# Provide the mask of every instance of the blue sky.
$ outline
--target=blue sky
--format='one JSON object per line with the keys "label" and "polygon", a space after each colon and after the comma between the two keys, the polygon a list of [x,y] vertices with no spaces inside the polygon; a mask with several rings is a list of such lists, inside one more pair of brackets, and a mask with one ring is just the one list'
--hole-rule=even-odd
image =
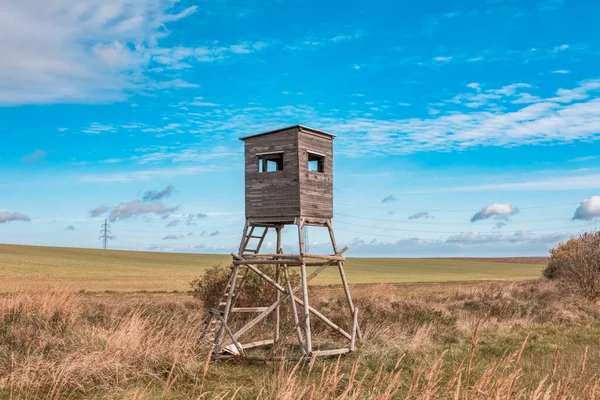
{"label": "blue sky", "polygon": [[[8,0],[0,13],[0,50],[4,56],[0,68],[0,242],[64,246],[99,247],[98,232],[105,217],[110,219],[114,236],[111,248],[187,252],[229,252],[237,247],[244,221],[242,136],[298,123],[335,133],[335,228],[339,243],[351,246],[350,256],[466,256],[543,255],[560,240],[596,227],[600,211],[600,32],[600,3],[568,0],[383,2],[333,1],[218,1],[126,0],[41,2]],[[311,250],[327,251],[325,234],[315,228],[308,231]],[[292,229],[283,240],[286,248],[294,248]]]}

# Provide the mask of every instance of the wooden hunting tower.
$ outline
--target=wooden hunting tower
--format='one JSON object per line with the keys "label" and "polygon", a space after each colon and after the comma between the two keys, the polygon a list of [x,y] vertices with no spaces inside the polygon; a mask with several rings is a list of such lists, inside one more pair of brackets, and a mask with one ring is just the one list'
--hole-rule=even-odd
{"label": "wooden hunting tower", "polygon": [[[235,358],[266,360],[283,359],[307,359],[323,355],[336,355],[353,351],[361,334],[358,324],[358,311],[353,304],[343,265],[345,248],[338,251],[331,223],[333,215],[333,143],[334,135],[299,125],[288,127],[241,138],[245,146],[245,207],[246,221],[238,253],[232,253],[233,263],[226,289],[218,304],[210,310],[206,320],[205,333],[214,334],[213,360]],[[343,326],[339,326],[309,304],[308,282],[329,266],[337,266],[348,306],[348,322]],[[249,273],[255,273],[277,290],[272,304],[253,307],[234,307]],[[327,227],[334,254],[306,254],[303,229],[308,226]],[[348,345],[341,348],[326,348],[328,341],[314,342],[311,332],[311,315],[348,341]],[[280,332],[282,308],[289,303],[288,316],[292,326],[290,332],[295,333],[299,355],[295,356],[286,351],[288,343]],[[269,339],[252,338],[252,342],[242,344],[239,339],[243,335],[249,336],[253,327],[260,322],[265,322],[273,312],[273,337]],[[281,245],[282,229],[287,225],[296,225],[299,254],[285,254]],[[276,252],[271,254],[259,253],[269,230],[276,232]],[[294,288],[288,269],[299,267],[300,283]],[[258,355],[250,355],[248,350],[267,346],[271,349]],[[249,313],[256,313],[255,318],[243,318]],[[264,269],[266,265],[274,265],[274,270]],[[307,267],[316,267],[308,276]]]}
{"label": "wooden hunting tower", "polygon": [[298,125],[286,128],[241,138],[245,145],[245,168],[246,218],[253,222],[266,222],[293,223],[297,217],[312,221],[321,221],[330,220],[333,215],[333,143],[334,135]]}

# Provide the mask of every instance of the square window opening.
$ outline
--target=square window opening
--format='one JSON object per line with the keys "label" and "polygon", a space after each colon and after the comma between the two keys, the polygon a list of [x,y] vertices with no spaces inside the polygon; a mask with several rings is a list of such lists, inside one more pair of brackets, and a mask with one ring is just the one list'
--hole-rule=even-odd
{"label": "square window opening", "polygon": [[324,164],[325,156],[320,154],[310,153],[309,151],[308,156],[308,170],[310,171],[322,173],[324,172]]}
{"label": "square window opening", "polygon": [[259,155],[259,173],[280,171],[283,170],[283,153],[277,153],[275,154],[269,154]]}

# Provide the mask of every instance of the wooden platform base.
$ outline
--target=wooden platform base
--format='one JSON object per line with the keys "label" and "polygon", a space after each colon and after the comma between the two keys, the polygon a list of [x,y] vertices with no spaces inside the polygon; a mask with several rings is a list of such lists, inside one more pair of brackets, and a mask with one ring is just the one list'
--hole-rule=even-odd
{"label": "wooden platform base", "polygon": [[[248,220],[246,224],[238,253],[232,253],[233,261],[226,290],[217,306],[209,311],[205,330],[208,330],[212,323],[216,323],[212,360],[242,359],[259,361],[310,360],[322,356],[336,356],[354,351],[361,334],[358,322],[358,310],[354,307],[343,265],[345,258],[343,254],[347,248],[338,251],[330,221],[308,221],[304,219],[296,219],[293,224],[297,226],[300,254],[285,254],[281,246],[281,232],[285,224],[280,221],[276,223]],[[308,282],[317,277],[322,271],[331,266],[337,266],[347,302],[350,333],[309,304]],[[276,297],[270,306],[251,307],[233,307],[248,274],[255,274],[276,289]],[[333,254],[309,254],[305,252],[302,230],[308,224],[327,227],[331,239]],[[293,354],[282,356],[275,351],[281,344],[280,330],[281,320],[280,309],[285,303],[289,303],[293,322],[297,351]],[[334,349],[314,349],[311,328],[311,317],[318,319],[333,331],[347,345]],[[271,314],[275,314],[272,339],[257,340],[247,343],[241,343],[240,338],[251,331],[255,326]],[[260,254],[259,251],[269,229],[275,229],[277,236],[277,254]],[[254,313],[258,314],[242,326],[235,329],[230,325],[230,318],[233,313]],[[300,268],[301,283],[292,288],[288,270],[291,266]],[[250,350],[271,345],[271,351],[267,354],[251,355]],[[261,265],[275,265],[275,276],[270,276],[261,269]],[[248,247],[252,239],[259,240],[254,249]],[[308,276],[306,266],[318,267]],[[261,233],[256,233],[257,229],[263,229]]]}

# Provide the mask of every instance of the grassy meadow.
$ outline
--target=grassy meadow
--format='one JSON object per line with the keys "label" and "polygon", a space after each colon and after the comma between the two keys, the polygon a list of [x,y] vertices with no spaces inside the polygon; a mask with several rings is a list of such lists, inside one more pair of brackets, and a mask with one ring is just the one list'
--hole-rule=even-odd
{"label": "grassy meadow", "polygon": [[[228,265],[232,257],[227,255],[216,255],[123,251],[8,245],[0,245],[0,292],[47,287],[63,287],[78,291],[185,291],[189,289],[189,282],[211,266],[218,264]],[[542,265],[521,259],[513,260],[518,262],[503,262],[501,258],[497,260],[370,258],[349,258],[345,265],[349,282],[355,284],[430,282],[484,280],[531,279],[539,276]],[[339,276],[335,268],[329,268],[310,284],[323,285],[339,284]],[[544,263],[543,258],[534,261]]]}
{"label": "grassy meadow", "polygon": [[[539,278],[544,260],[528,259],[495,260],[483,259],[350,259],[347,269],[363,335],[357,351],[339,358],[319,359],[309,364],[226,362],[209,363],[211,343],[199,338],[205,311],[201,302],[184,293],[190,280],[212,265],[230,261],[228,256],[215,256],[10,246],[0,246],[0,399],[260,399],[264,400],[327,399],[351,400],[408,399],[422,400],[445,399],[532,399],[596,399],[600,397],[600,304],[582,299],[547,280]],[[311,304],[342,326],[348,329],[347,311],[341,287],[326,285],[337,282],[333,273],[311,288]],[[336,340],[336,334],[314,322],[312,333],[320,338],[316,345]],[[287,312],[283,313],[282,337],[284,342],[295,336]],[[262,321],[247,339],[268,338],[272,333]]]}

